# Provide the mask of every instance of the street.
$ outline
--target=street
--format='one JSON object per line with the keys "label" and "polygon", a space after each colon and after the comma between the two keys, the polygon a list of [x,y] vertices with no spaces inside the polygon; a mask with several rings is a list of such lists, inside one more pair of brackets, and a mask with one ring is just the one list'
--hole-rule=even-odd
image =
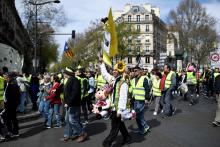
{"label": "street", "polygon": [[[151,146],[158,147],[220,147],[220,140],[219,142],[220,135],[220,128],[216,128],[212,127],[211,123],[214,119],[216,104],[213,100],[202,98],[201,97],[199,103],[194,106],[189,106],[187,102],[181,101],[180,102],[179,98],[173,101],[177,109],[177,110],[174,116],[169,118],[163,119],[161,115],[153,116],[153,105],[148,109],[146,110],[145,117],[148,123],[151,127],[150,131],[146,136],[141,136],[131,131],[136,128],[136,123],[134,120],[126,121],[126,125],[132,137],[132,143],[126,146],[135,147]],[[43,121],[41,117],[40,119],[34,120],[20,124],[21,129],[20,131],[21,135],[18,139],[7,142],[1,143],[0,145],[4,147],[58,147],[62,146],[69,147],[74,146],[81,147],[85,147],[94,146],[98,147],[102,146],[102,142],[104,138],[108,135],[110,128],[110,120],[96,120],[91,122],[87,125],[86,130],[89,136],[85,142],[80,143],[74,142],[76,141],[61,142],[60,139],[63,135],[64,130],[63,128],[57,129],[54,128],[50,129],[44,129],[42,123]],[[112,147],[119,147],[122,137],[119,132],[117,140]],[[90,118],[92,117],[90,114]]]}

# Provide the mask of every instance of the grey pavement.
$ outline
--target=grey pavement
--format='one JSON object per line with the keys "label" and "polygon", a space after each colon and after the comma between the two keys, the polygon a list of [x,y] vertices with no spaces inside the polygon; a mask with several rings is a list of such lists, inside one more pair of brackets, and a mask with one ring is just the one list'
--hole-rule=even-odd
{"label": "grey pavement", "polygon": [[[208,99],[200,98],[200,102],[194,106],[189,106],[187,102],[181,101],[177,99],[174,100],[174,103],[177,108],[176,114],[172,117],[164,119],[161,117],[162,115],[153,116],[153,105],[148,109],[146,110],[145,117],[151,127],[150,131],[147,135],[143,136],[134,133],[131,131],[137,127],[135,120],[126,121],[126,125],[132,137],[132,143],[124,146],[135,147],[151,146],[154,147],[220,147],[220,128],[216,128],[212,127],[211,123],[214,118],[217,105],[213,100]],[[87,125],[86,130],[89,135],[88,139],[84,142],[78,143],[74,141],[62,142],[59,139],[63,136],[64,128],[54,129],[56,128],[48,129],[44,129],[43,124],[43,118],[36,118],[31,121],[25,122],[20,123],[21,130],[20,131],[21,135],[19,138],[12,140],[8,142],[0,143],[0,147],[58,147],[62,146],[69,147],[75,146],[80,147],[101,147],[103,139],[108,135],[110,128],[110,120],[96,120],[91,122]],[[119,147],[122,137],[119,132],[119,134],[116,141],[112,147]]]}

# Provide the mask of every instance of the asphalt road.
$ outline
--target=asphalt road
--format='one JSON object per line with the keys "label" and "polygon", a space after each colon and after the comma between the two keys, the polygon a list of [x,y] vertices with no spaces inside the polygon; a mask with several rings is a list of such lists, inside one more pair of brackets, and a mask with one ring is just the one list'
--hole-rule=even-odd
{"label": "asphalt road", "polygon": [[[179,99],[175,99],[173,102],[177,108],[176,114],[172,117],[164,119],[161,117],[162,115],[153,116],[153,105],[148,109],[146,110],[145,117],[147,121],[151,128],[149,133],[147,135],[143,136],[134,133],[131,131],[137,127],[135,120],[126,121],[126,125],[132,137],[132,143],[124,146],[137,147],[149,146],[156,147],[220,147],[220,128],[216,128],[212,127],[211,123],[214,118],[217,105],[213,100],[208,100],[201,97],[199,103],[193,106],[189,106],[187,102],[179,101]],[[88,139],[84,142],[80,143],[74,142],[76,141],[61,142],[60,139],[63,135],[64,130],[63,128],[55,129],[56,128],[49,129],[45,129],[42,125],[43,120],[38,118],[37,120],[34,120],[20,124],[21,128],[20,132],[21,136],[18,138],[4,143],[0,143],[0,147],[59,147],[63,146],[67,147],[71,147],[75,146],[80,147],[101,147],[103,139],[108,135],[110,128],[110,120],[93,120],[87,125],[86,130],[89,135]],[[118,138],[112,147],[119,147],[122,137],[119,132]]]}

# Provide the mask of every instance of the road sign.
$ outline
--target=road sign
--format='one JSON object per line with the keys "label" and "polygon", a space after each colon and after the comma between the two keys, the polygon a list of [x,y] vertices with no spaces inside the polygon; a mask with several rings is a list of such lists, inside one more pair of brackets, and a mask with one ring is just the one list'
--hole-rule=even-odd
{"label": "road sign", "polygon": [[216,67],[220,67],[220,49],[216,50],[215,52],[211,52],[210,55],[211,66],[215,68]]}
{"label": "road sign", "polygon": [[218,53],[212,53],[210,57],[212,61],[217,62],[220,60],[220,54]]}

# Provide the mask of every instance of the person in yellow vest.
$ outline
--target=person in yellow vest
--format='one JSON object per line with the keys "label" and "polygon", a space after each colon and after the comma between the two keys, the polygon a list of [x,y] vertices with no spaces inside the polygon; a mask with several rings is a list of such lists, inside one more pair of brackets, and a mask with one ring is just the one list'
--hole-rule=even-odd
{"label": "person in yellow vest", "polygon": [[88,113],[87,102],[89,94],[88,92],[89,90],[89,82],[87,78],[85,73],[85,69],[80,66],[80,69],[79,67],[75,74],[76,75],[76,79],[77,77],[79,81],[80,79],[81,85],[81,105],[84,117],[83,125],[84,123],[84,125],[88,124]]}
{"label": "person in yellow vest", "polygon": [[219,68],[215,68],[214,75],[213,73],[214,79],[215,82],[215,78],[219,75],[220,75],[220,73]]}
{"label": "person in yellow vest", "polygon": [[162,118],[170,117],[170,116],[174,115],[174,114],[176,110],[176,109],[171,103],[172,93],[175,89],[176,83],[176,74],[172,71],[170,66],[169,65],[165,65],[164,68],[164,72],[162,77],[160,86],[162,93],[162,100],[164,116]]}
{"label": "person in yellow vest", "polygon": [[162,111],[162,105],[160,100],[161,100],[162,93],[160,88],[160,84],[162,76],[163,75],[159,72],[156,72],[155,74],[155,78],[153,80],[152,84],[152,88],[153,94],[152,94],[155,100],[155,109],[153,115],[157,115],[159,110],[160,107]]}
{"label": "person in yellow vest", "polygon": [[0,73],[0,110],[4,108],[4,100],[3,96],[4,92],[4,78],[2,73]]}
{"label": "person in yellow vest", "polygon": [[186,78],[186,82],[188,87],[188,91],[186,96],[190,103],[189,105],[193,105],[197,102],[197,98],[195,94],[196,94],[196,88],[197,82],[195,70],[193,66],[192,65],[187,68]]}
{"label": "person in yellow vest", "polygon": [[107,72],[105,64],[101,61],[103,61],[101,57],[99,59],[101,64],[100,65],[101,72],[104,78],[108,83],[113,85],[113,90],[111,94],[111,112],[110,116],[111,120],[111,130],[108,136],[104,139],[103,144],[104,147],[110,147],[114,141],[115,141],[119,131],[121,132],[123,139],[122,143],[120,144],[122,145],[130,143],[131,139],[131,138],[128,132],[124,123],[121,119],[121,115],[124,109],[125,110],[126,110],[128,102],[128,83],[124,80],[122,76],[125,70],[126,64],[125,66],[124,62],[120,61],[115,65],[113,70],[113,74],[111,75]]}
{"label": "person in yellow vest", "polygon": [[150,127],[149,126],[146,121],[144,117],[144,111],[145,105],[147,105],[149,104],[150,96],[150,91],[149,80],[147,76],[142,76],[141,70],[139,66],[134,67],[135,77],[131,82],[131,86],[130,91],[132,94],[134,101],[134,109],[136,112],[136,120],[138,128],[137,134],[138,133],[142,135],[143,135],[147,133]]}

